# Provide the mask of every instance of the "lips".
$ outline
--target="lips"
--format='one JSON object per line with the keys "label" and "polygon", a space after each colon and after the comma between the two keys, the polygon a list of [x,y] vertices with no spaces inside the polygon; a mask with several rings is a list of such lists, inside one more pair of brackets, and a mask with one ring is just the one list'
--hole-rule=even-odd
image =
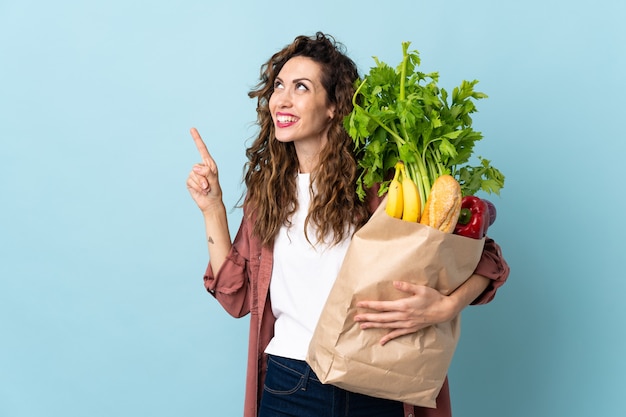
{"label": "lips", "polygon": [[291,126],[296,123],[299,119],[299,118],[291,114],[279,113],[277,113],[275,117],[277,127],[281,128],[285,128]]}

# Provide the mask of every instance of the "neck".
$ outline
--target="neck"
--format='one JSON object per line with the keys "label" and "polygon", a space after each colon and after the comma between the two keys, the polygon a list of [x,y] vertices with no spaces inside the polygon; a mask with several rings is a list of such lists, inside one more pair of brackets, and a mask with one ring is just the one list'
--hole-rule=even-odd
{"label": "neck", "polygon": [[310,173],[314,170],[317,165],[317,162],[318,158],[315,158],[315,161],[309,160],[304,159],[299,156],[298,158],[299,162],[299,173]]}
{"label": "neck", "polygon": [[319,157],[324,145],[325,140],[323,144],[318,142],[314,144],[299,143],[295,142],[295,149],[298,160],[300,173],[310,173],[318,166],[319,162]]}

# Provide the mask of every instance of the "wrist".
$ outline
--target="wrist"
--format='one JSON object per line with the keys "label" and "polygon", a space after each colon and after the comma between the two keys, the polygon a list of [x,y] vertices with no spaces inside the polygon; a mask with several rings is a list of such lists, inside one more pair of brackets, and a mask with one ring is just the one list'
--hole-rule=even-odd
{"label": "wrist", "polygon": [[226,215],[226,209],[224,204],[221,199],[214,199],[216,200],[209,203],[201,210],[202,214],[205,219],[212,219],[219,216],[220,217]]}
{"label": "wrist", "polygon": [[458,297],[453,293],[447,297],[448,304],[447,302],[447,308],[449,319],[453,319],[455,317],[459,315],[465,306],[465,303]]}

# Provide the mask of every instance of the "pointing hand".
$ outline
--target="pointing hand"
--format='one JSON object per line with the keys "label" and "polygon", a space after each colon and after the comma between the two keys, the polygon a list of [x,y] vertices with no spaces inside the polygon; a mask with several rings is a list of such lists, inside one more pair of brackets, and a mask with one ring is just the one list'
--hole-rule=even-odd
{"label": "pointing hand", "polygon": [[194,165],[187,179],[187,187],[191,196],[199,207],[201,211],[205,212],[209,211],[216,206],[216,204],[222,205],[222,191],[219,183],[217,166],[210,154],[205,144],[196,128],[192,128],[190,132],[203,162]]}

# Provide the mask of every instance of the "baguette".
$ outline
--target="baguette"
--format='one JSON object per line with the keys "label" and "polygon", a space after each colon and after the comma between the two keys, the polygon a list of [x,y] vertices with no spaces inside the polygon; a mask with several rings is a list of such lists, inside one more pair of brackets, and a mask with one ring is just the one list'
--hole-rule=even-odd
{"label": "baguette", "polygon": [[420,223],[437,229],[446,233],[452,233],[458,220],[461,208],[462,197],[461,188],[457,180],[450,175],[442,175],[436,179],[431,189],[421,218]]}

